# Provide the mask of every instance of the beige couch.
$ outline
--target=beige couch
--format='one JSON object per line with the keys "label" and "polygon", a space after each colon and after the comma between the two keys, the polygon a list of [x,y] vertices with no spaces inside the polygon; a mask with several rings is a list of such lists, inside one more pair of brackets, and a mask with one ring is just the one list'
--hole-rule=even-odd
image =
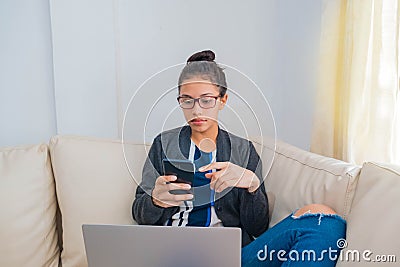
{"label": "beige couch", "polygon": [[[81,229],[82,224],[89,223],[134,224],[130,213],[136,185],[125,164],[121,142],[94,138],[71,136],[54,136],[48,144],[43,144],[0,149],[0,267],[27,266],[55,266],[74,267],[87,266]],[[271,225],[275,224],[295,209],[310,203],[323,203],[332,207],[348,221],[347,236],[347,248],[336,266],[396,266],[396,263],[377,263],[363,258],[363,253],[372,260],[378,255],[395,255],[400,262],[400,231],[398,227],[400,220],[400,212],[397,206],[400,202],[400,168],[395,166],[386,166],[374,163],[366,163],[361,167],[307,152],[278,141],[273,164],[265,183],[271,202]],[[131,170],[136,180],[140,178],[140,174],[148,146],[141,144],[129,144],[124,147],[132,166]],[[354,250],[359,250],[361,260],[358,261]],[[258,151],[261,146],[255,141]],[[57,218],[62,223],[57,225]],[[364,253],[368,249],[372,253]]]}

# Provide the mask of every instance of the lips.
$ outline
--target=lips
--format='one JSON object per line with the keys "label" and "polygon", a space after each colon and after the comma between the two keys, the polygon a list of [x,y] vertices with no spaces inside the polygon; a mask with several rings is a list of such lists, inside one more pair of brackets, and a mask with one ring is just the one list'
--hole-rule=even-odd
{"label": "lips", "polygon": [[204,122],[205,124],[207,120],[206,119],[196,118],[194,119],[193,119],[189,121],[191,125],[200,126],[204,124]]}
{"label": "lips", "polygon": [[203,122],[208,121],[206,119],[194,118],[196,119],[192,119],[191,122],[198,122],[196,123],[200,122]]}

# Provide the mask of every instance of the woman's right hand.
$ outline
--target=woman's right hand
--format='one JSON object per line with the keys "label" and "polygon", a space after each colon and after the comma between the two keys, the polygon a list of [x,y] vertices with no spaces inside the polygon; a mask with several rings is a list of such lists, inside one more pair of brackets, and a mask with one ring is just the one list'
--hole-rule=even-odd
{"label": "woman's right hand", "polygon": [[170,183],[178,178],[175,176],[159,176],[155,182],[155,186],[152,192],[152,199],[154,204],[161,207],[166,208],[176,206],[180,206],[184,201],[193,199],[193,194],[171,194],[170,191],[173,190],[190,190],[191,188],[190,184],[180,183]]}

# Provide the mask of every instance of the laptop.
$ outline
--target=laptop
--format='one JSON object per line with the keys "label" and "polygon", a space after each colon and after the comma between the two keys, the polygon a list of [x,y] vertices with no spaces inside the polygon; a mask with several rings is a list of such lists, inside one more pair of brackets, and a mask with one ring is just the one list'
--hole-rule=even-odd
{"label": "laptop", "polygon": [[225,267],[240,267],[241,263],[241,228],[219,227],[183,227],[161,226],[123,225],[114,225],[84,224],[82,227],[87,258],[89,267],[208,267],[213,267],[218,266]]}

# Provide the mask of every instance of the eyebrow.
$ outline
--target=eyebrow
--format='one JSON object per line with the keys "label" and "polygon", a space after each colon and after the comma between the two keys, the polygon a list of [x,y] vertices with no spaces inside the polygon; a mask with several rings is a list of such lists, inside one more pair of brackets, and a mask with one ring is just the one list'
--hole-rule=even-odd
{"label": "eyebrow", "polygon": [[[200,97],[202,96],[213,95],[213,93],[204,93],[206,94],[201,94]],[[191,96],[186,94],[182,94],[184,95],[181,95],[181,97],[187,97],[194,98]]]}

